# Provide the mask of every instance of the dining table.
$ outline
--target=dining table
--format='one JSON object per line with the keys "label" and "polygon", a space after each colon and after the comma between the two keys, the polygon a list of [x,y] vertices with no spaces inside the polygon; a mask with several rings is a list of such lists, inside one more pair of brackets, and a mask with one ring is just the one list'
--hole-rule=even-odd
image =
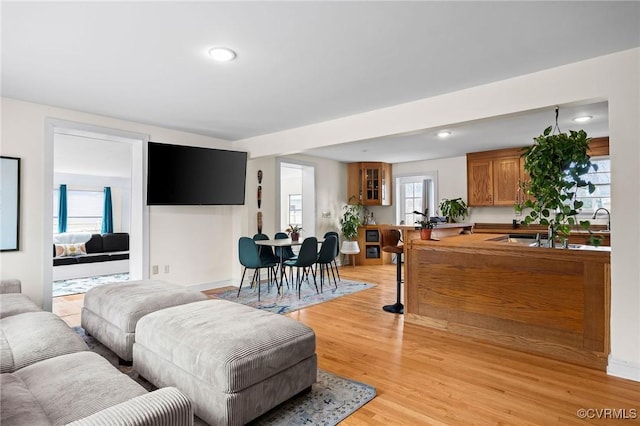
{"label": "dining table", "polygon": [[[301,246],[304,240],[305,239],[292,240],[290,237],[285,239],[279,239],[257,240],[255,241],[256,245],[261,246],[269,246],[274,248],[279,247],[286,247]],[[283,254],[283,250],[279,250],[280,254],[280,285],[278,288],[279,292],[282,285],[282,281],[284,276]],[[318,244],[321,244],[325,239],[317,239]]]}

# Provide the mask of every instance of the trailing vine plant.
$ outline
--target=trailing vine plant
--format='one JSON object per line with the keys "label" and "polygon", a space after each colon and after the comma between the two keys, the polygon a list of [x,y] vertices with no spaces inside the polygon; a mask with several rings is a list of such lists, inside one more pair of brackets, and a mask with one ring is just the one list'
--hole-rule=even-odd
{"label": "trailing vine plant", "polygon": [[[595,190],[595,186],[582,177],[591,170],[597,171],[597,165],[591,163],[588,151],[589,138],[584,130],[553,134],[551,125],[539,136],[534,139],[534,144],[524,150],[524,168],[531,178],[521,184],[525,194],[531,196],[523,203],[515,206],[517,212],[521,213],[525,207],[531,209],[521,223],[528,225],[534,223],[551,226],[553,240],[559,237],[568,238],[571,229],[578,225],[583,229],[588,230],[590,226],[589,220],[578,220],[577,216],[584,203],[576,198],[578,189],[586,188],[591,195]],[[598,245],[598,241],[592,236],[590,244]],[[556,107],[556,129],[558,111]]]}

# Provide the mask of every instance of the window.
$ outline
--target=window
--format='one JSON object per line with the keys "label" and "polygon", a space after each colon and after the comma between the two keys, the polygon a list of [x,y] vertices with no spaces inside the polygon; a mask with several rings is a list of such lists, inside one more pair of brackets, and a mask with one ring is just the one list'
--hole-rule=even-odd
{"label": "window", "polygon": [[401,184],[401,191],[404,207],[404,211],[401,218],[405,224],[410,224],[415,222],[413,211],[424,211],[423,182],[419,181],[420,182],[407,182]]}
{"label": "window", "polygon": [[297,225],[302,226],[302,194],[290,194],[289,197],[288,207],[289,215],[289,224],[293,225]]}
{"label": "window", "polygon": [[433,193],[434,181],[430,178],[426,176],[409,176],[407,177],[401,177],[396,180],[396,188],[399,199],[397,205],[396,217],[399,224],[413,225],[418,218],[412,211],[423,212],[428,207],[430,216],[435,216],[435,198]]}
{"label": "window", "polygon": [[594,184],[596,189],[592,194],[589,194],[588,188],[583,188],[579,189],[576,195],[576,199],[584,203],[579,215],[592,216],[598,208],[605,208],[611,211],[611,169],[609,157],[593,157],[591,160],[592,163],[597,165],[598,169],[596,172],[591,172],[585,175],[584,179]]}
{"label": "window", "polygon": [[[100,233],[101,231],[104,195],[102,190],[75,190],[67,189],[67,232],[83,232]],[[53,208],[54,212],[53,225],[53,230],[54,234],[58,232],[58,219],[59,189],[54,189],[53,194]]]}

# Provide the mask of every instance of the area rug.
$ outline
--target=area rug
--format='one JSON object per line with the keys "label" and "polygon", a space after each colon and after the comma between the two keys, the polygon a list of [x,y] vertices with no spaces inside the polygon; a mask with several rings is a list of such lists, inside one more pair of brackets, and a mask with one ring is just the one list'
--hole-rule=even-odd
{"label": "area rug", "polygon": [[[326,426],[336,425],[365,404],[374,398],[376,394],[375,388],[369,385],[337,376],[324,370],[318,369],[316,382],[308,393],[294,397],[273,409],[249,424],[255,426],[321,425]],[[132,367],[118,365],[118,359],[116,355],[94,338],[86,334],[82,327],[74,327],[75,331],[82,337],[92,351],[102,356],[121,371],[140,384],[149,391],[156,389],[154,385],[148,382],[134,371]],[[195,424],[199,426],[207,424],[197,417]]]}
{"label": "area rug", "polygon": [[281,295],[278,295],[275,287],[273,285],[267,292],[267,285],[261,285],[261,290],[260,301],[258,301],[258,295],[257,288],[249,288],[251,286],[244,284],[240,292],[240,297],[238,297],[238,290],[227,290],[219,293],[209,294],[212,297],[232,301],[274,313],[283,314],[325,302],[363,290],[375,287],[375,285],[359,282],[346,280],[338,281],[337,288],[333,285],[333,280],[331,285],[325,284],[322,293],[317,293],[312,279],[310,283],[305,281],[303,284],[300,298],[298,298],[298,292],[293,287],[289,288],[285,284]]}
{"label": "area rug", "polygon": [[93,277],[69,279],[65,280],[54,281],[52,285],[52,293],[53,297],[65,296],[74,294],[85,293],[92,288],[101,285],[112,282],[120,282],[129,280],[129,273],[123,273],[119,274],[103,275]]}

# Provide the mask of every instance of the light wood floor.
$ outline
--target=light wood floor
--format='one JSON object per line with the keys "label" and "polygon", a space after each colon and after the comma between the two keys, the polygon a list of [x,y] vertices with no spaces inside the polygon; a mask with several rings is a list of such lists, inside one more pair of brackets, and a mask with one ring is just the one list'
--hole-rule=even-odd
{"label": "light wood floor", "polygon": [[[345,377],[370,384],[377,389],[377,397],[345,420],[343,425],[405,425],[534,424],[541,425],[564,424],[640,424],[640,383],[608,376],[601,372],[456,337],[403,322],[403,317],[383,312],[380,306],[395,302],[395,267],[391,265],[341,268],[342,277],[377,284],[377,287],[294,312],[287,315],[312,327],[317,334],[317,350],[320,368]],[[54,299],[54,310],[71,325],[78,325],[82,295]],[[580,409],[585,409],[592,418],[583,420],[577,416]],[[607,408],[609,418],[626,416],[627,420],[606,420]]]}

